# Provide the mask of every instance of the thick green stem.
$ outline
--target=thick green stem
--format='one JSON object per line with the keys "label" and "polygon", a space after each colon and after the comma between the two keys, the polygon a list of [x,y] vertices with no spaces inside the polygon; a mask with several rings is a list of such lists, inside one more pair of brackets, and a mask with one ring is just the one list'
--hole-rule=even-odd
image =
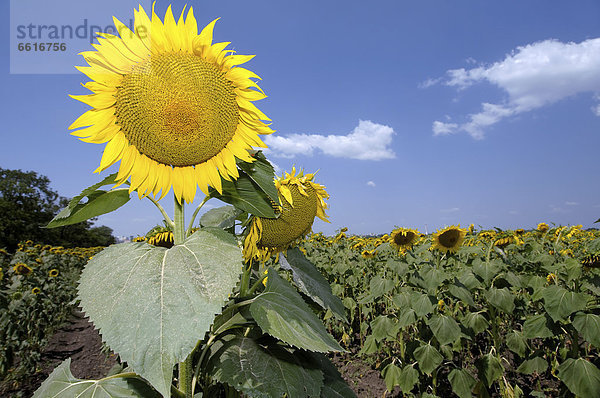
{"label": "thick green stem", "polygon": [[180,203],[175,197],[174,208],[174,245],[182,244],[185,238],[184,215],[184,203],[182,202]]}
{"label": "thick green stem", "polygon": [[[189,355],[187,359],[179,364],[179,390],[184,394],[186,398],[192,398],[192,378],[193,372],[192,355]],[[174,207],[174,229],[173,227],[174,241],[174,245],[182,244],[185,238],[184,215],[184,203],[180,202],[175,196]]]}

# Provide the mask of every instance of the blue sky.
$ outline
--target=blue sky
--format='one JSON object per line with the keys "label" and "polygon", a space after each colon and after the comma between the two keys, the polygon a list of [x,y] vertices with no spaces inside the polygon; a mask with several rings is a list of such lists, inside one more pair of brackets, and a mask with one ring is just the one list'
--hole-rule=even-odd
{"label": "blue sky", "polygon": [[[356,234],[387,233],[397,226],[416,228],[423,232],[458,223],[503,228],[534,227],[540,222],[589,226],[600,217],[600,194],[598,152],[600,145],[600,3],[596,1],[487,1],[409,1],[313,1],[293,2],[267,1],[173,1],[173,9],[178,15],[184,4],[192,5],[200,28],[218,16],[214,40],[232,42],[231,47],[241,54],[257,54],[247,67],[262,77],[261,86],[269,97],[255,104],[273,120],[274,135],[268,138],[268,158],[283,171],[294,165],[311,172],[319,170],[316,181],[328,187],[330,224],[317,220],[313,230],[332,234],[344,225]],[[86,144],[69,135],[67,128],[87,107],[67,96],[86,93],[80,84],[88,78],[71,68],[60,73],[43,73],[51,62],[40,53],[34,61],[43,71],[36,74],[11,73],[10,62],[16,54],[8,2],[1,2],[0,11],[5,19],[0,31],[3,60],[0,69],[2,128],[0,167],[35,171],[51,178],[52,188],[64,196],[73,196],[102,177],[91,172],[98,166],[104,145]],[[117,236],[143,234],[161,219],[151,202],[134,198],[124,208],[99,218],[97,225],[109,225]],[[51,24],[55,14],[30,11],[32,18]],[[68,48],[65,57],[93,48],[84,42],[82,48]],[[162,17],[169,3],[158,1],[157,12]],[[114,11],[123,21],[133,16],[132,12]],[[67,15],[76,25],[82,17],[71,10]],[[103,2],[104,12],[112,14],[111,2]],[[210,200],[208,208],[220,206],[219,201]],[[171,199],[162,200],[171,213]],[[93,12],[102,21],[104,13]]]}

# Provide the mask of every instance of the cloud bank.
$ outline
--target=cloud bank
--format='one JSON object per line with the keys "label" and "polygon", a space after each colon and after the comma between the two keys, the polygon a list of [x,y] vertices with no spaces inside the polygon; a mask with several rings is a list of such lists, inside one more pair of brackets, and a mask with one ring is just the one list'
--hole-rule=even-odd
{"label": "cloud bank", "polygon": [[391,147],[392,137],[395,133],[391,127],[366,120],[360,120],[358,125],[353,131],[346,135],[295,134],[284,136],[276,134],[265,137],[265,142],[269,147],[267,151],[274,156],[290,158],[300,155],[311,156],[317,151],[329,156],[362,160],[382,160],[395,158],[395,154]]}
{"label": "cloud bank", "polygon": [[[546,106],[571,96],[585,92],[595,93],[595,100],[600,102],[600,37],[577,43],[565,43],[555,40],[547,40],[519,47],[501,61],[488,66],[481,66],[470,69],[459,68],[447,71],[445,79],[429,79],[420,87],[427,87],[440,83],[460,90],[464,90],[478,83],[485,82],[493,84],[506,92],[507,100],[498,104],[483,102],[481,112],[468,115],[468,122],[461,124],[434,121],[432,128],[434,135],[445,135],[465,131],[476,139],[484,138],[484,130],[506,118]],[[600,117],[600,104],[592,106],[592,111]]]}

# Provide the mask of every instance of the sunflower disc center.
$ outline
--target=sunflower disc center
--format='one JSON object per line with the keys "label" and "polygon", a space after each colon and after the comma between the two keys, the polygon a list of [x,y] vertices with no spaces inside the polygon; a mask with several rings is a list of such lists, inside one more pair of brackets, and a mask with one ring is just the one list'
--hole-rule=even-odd
{"label": "sunflower disc center", "polygon": [[160,163],[180,167],[196,165],[205,162],[220,152],[234,136],[238,123],[239,112],[233,85],[217,67],[192,54],[175,53],[153,54],[149,59],[134,66],[129,74],[125,75],[117,91],[116,112],[117,120],[130,144],[135,146],[139,152]]}

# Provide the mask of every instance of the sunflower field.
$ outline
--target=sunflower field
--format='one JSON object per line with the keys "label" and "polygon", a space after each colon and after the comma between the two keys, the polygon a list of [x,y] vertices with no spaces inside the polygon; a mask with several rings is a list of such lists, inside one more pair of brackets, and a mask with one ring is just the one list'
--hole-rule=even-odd
{"label": "sunflower field", "polygon": [[596,397],[600,390],[600,315],[599,306],[600,284],[600,230],[582,230],[581,226],[551,228],[543,222],[534,230],[503,231],[499,230],[476,231],[453,226],[426,237],[415,230],[400,228],[380,237],[347,236],[344,228],[334,238],[312,233],[299,248],[326,276],[334,294],[341,298],[346,310],[348,322],[340,321],[329,312],[323,313],[328,329],[347,350],[365,360],[380,371],[390,392],[398,386],[404,396],[443,397],[456,395],[460,397],[482,396],[521,397],[569,396]]}
{"label": "sunflower field", "polygon": [[22,374],[31,374],[37,367],[41,358],[41,353],[51,332],[62,324],[67,318],[72,308],[70,304],[76,297],[76,283],[82,269],[89,259],[103,248],[82,248],[68,249],[26,241],[20,244],[13,255],[0,248],[0,378],[18,377]]}

